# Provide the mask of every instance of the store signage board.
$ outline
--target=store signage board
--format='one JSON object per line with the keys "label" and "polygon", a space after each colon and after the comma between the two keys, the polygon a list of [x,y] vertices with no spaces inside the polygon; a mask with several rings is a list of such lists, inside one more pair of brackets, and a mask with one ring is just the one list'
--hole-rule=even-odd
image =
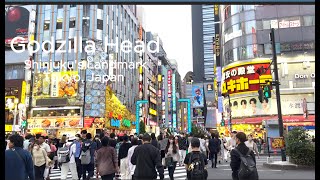
{"label": "store signage board", "polygon": [[39,129],[37,128],[46,129],[52,129],[71,128],[82,128],[83,126],[83,122],[82,122],[80,117],[69,117],[65,116],[67,117],[37,117],[26,120],[28,121],[28,129]]}
{"label": "store signage board", "polygon": [[274,138],[270,138],[271,144],[272,149],[280,149],[284,148],[285,144],[283,137],[278,137]]}
{"label": "store signage board", "polygon": [[258,91],[260,88],[260,84],[265,84],[266,80],[271,81],[272,81],[271,69],[270,68],[262,75],[260,77],[256,70],[261,67],[268,68],[270,64],[271,60],[267,60],[265,61],[260,61],[245,63],[240,63],[233,65],[232,64],[223,69],[223,74],[222,78],[224,81],[222,85],[222,93],[236,94],[239,93],[254,91]]}

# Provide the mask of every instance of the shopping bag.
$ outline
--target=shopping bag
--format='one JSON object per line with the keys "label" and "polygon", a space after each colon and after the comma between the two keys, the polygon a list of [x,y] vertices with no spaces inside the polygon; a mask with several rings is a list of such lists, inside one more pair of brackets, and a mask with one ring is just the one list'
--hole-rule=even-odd
{"label": "shopping bag", "polygon": [[46,167],[44,173],[43,177],[46,179],[48,176],[49,178],[49,173],[50,167]]}

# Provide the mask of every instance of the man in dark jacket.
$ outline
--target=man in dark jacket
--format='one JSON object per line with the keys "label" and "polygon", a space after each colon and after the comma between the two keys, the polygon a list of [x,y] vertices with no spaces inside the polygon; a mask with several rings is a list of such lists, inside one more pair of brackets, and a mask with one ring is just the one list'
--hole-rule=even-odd
{"label": "man in dark jacket", "polygon": [[220,142],[219,140],[213,132],[211,135],[211,139],[209,140],[208,149],[209,147],[210,154],[209,156],[212,163],[212,168],[217,168],[217,155],[220,149],[219,146],[220,148]]}
{"label": "man in dark jacket", "polygon": [[115,139],[115,133],[111,133],[110,136],[109,145],[114,148],[116,148],[117,141]]}
{"label": "man in dark jacket", "polygon": [[178,141],[179,146],[180,160],[180,164],[183,164],[183,162],[186,156],[186,151],[188,147],[189,144],[187,138],[186,138],[184,133],[181,133],[181,136]]}
{"label": "man in dark jacket", "polygon": [[[238,171],[240,167],[241,162],[240,155],[234,150],[232,150],[230,154],[231,156],[231,161],[230,165],[232,170],[232,176],[233,180],[239,180],[238,175]],[[244,142],[246,141],[246,135],[242,132],[238,132],[235,137],[236,143],[237,144],[236,148],[241,154],[245,155],[248,153],[249,149],[245,144]],[[255,156],[253,151],[251,151],[250,155],[252,156],[255,163],[256,163],[256,161]]]}
{"label": "man in dark jacket", "polygon": [[143,136],[142,141],[143,139],[143,144],[135,148],[134,152],[131,158],[131,163],[136,166],[135,171],[133,176],[135,180],[153,180],[157,179],[157,173],[156,168],[158,171],[160,179],[164,179],[164,169],[161,161],[160,152],[157,148],[150,144],[151,138],[149,134],[145,133]]}
{"label": "man in dark jacket", "polygon": [[17,134],[15,134],[11,136],[10,135],[8,144],[10,149],[5,151],[5,180],[24,180],[28,179],[31,180],[35,180],[34,167],[32,157],[30,153],[26,150],[23,149],[23,141],[24,141],[23,137]]}

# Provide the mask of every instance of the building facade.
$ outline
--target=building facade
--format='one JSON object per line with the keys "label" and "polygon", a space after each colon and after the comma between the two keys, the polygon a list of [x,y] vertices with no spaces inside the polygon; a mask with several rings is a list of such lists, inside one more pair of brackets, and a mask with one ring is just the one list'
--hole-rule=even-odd
{"label": "building facade", "polygon": [[[275,29],[276,50],[278,63],[281,99],[282,111],[285,129],[289,129],[293,126],[314,127],[314,105],[315,73],[314,62],[315,60],[314,51],[315,36],[314,5],[220,5],[221,30],[221,52],[223,68],[222,77],[224,81],[222,88],[223,93],[229,92],[231,101],[231,106],[230,108],[227,97],[224,102],[225,108],[224,118],[228,121],[231,109],[233,130],[241,130],[248,133],[252,133],[256,136],[270,137],[274,137],[278,136],[277,121],[277,106],[276,102],[275,91],[272,91],[272,97],[266,101],[260,103],[258,97],[258,91],[261,84],[266,84],[266,80],[274,80],[273,66],[260,76],[255,72],[261,66],[268,68],[272,59],[272,48],[269,36],[272,27]],[[262,128],[262,124],[269,124],[267,130]]]}
{"label": "building facade", "polygon": [[195,75],[194,80],[195,82],[206,81],[212,81],[214,77],[214,60],[213,43],[213,39],[215,32],[214,23],[215,25],[214,18],[214,5],[192,5],[192,31],[193,53],[193,71]]}
{"label": "building facade", "polygon": [[[115,112],[108,110],[108,104],[120,104],[126,111],[135,112],[135,103],[138,98],[138,82],[139,64],[133,68],[127,68],[130,63],[140,62],[140,56],[133,49],[126,54],[121,48],[121,43],[126,40],[133,42],[138,41],[143,33],[139,33],[140,29],[138,20],[136,16],[136,7],[129,5],[38,5],[36,13],[36,21],[35,39],[43,48],[33,54],[32,66],[33,76],[31,122],[30,129],[42,129],[49,133],[55,134],[59,136],[62,132],[56,131],[57,126],[66,127],[64,133],[73,134],[80,129],[86,127],[90,127],[90,129],[103,129],[107,123],[109,129],[120,130],[122,126],[111,122],[111,114],[118,114],[117,117],[112,117],[113,122],[123,120],[124,115],[119,112]],[[59,118],[59,122],[52,123],[42,120],[46,124],[36,122],[49,116]],[[111,100],[106,103],[106,98],[109,92],[113,94]],[[47,41],[53,41],[52,44],[43,45]],[[45,50],[53,50],[50,52],[45,52]],[[130,123],[125,127],[131,127]],[[67,123],[65,119],[69,119]]]}
{"label": "building facade", "polygon": [[[5,5],[5,20],[6,24],[5,29],[5,99],[6,103],[5,112],[5,131],[8,132],[13,131],[14,117],[16,125],[14,129],[16,131],[20,131],[21,122],[26,120],[27,116],[27,110],[29,107],[30,87],[31,75],[31,71],[25,68],[26,66],[25,61],[30,59],[31,54],[27,51],[20,52],[18,53],[13,51],[11,47],[11,42],[15,50],[20,50],[27,47],[26,45],[32,40],[33,40],[35,28],[35,18],[36,6],[34,5],[18,6],[14,5]],[[17,111],[14,110],[14,105],[11,110],[9,107],[10,102],[13,103],[15,98],[19,99],[18,100],[18,104],[14,104],[17,106]],[[21,39],[14,40],[15,37],[19,37]]]}

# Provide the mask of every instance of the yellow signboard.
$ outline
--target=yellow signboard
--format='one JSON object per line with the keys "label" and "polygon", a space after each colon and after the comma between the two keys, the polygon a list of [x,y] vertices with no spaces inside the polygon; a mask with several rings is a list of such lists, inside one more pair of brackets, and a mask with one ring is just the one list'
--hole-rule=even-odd
{"label": "yellow signboard", "polygon": [[156,117],[157,113],[156,110],[155,110],[151,108],[149,108],[149,114],[155,115]]}
{"label": "yellow signboard", "polygon": [[11,131],[12,131],[12,125],[5,125],[5,130],[6,132]]}
{"label": "yellow signboard", "polygon": [[21,102],[23,104],[25,104],[26,94],[26,82],[24,81],[22,81],[21,97],[20,103]]}

